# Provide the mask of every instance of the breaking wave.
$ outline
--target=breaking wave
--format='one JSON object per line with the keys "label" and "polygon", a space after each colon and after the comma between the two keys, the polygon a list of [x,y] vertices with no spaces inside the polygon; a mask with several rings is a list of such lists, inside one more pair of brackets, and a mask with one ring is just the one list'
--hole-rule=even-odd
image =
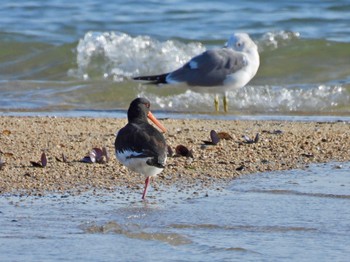
{"label": "breaking wave", "polygon": [[[76,58],[77,68],[69,70],[68,74],[85,80],[93,78],[110,78],[118,82],[128,79],[134,76],[140,75],[157,74],[171,71],[183,65],[192,57],[205,51],[206,47],[201,42],[190,42],[186,43],[175,40],[160,41],[149,36],[133,36],[120,32],[88,32],[79,42],[76,48]],[[299,38],[299,33],[281,31],[277,32],[269,32],[263,35],[257,42],[260,52],[264,50],[272,50],[285,45]],[[225,44],[226,40],[222,40],[221,46]]]}
{"label": "breaking wave", "polygon": [[151,74],[157,72],[168,72],[185,63],[192,57],[206,50],[201,43],[195,42],[187,44],[172,40],[162,42],[147,36],[139,36],[133,37],[124,33],[118,32],[107,32],[103,33],[93,32],[88,32],[79,42],[76,49],[77,55],[77,62],[78,68],[69,71],[69,75],[74,75],[88,79],[95,75],[105,78],[111,78],[115,81],[119,82],[134,76],[141,74]]}
{"label": "breaking wave", "polygon": [[[2,110],[26,110],[89,109],[125,109],[134,96],[145,96],[152,100],[153,108],[178,112],[213,112],[213,100],[216,95],[223,96],[219,86],[210,92],[206,89],[190,89],[186,86],[162,86],[144,85],[130,79],[134,76],[169,72],[183,65],[192,57],[201,53],[207,49],[216,48],[225,44],[226,39],[208,40],[197,42],[186,39],[171,39],[162,41],[147,35],[132,36],[121,32],[88,32],[77,43],[58,45],[35,43],[16,43],[16,55],[11,62],[0,60],[3,69],[0,76],[7,81],[2,81],[0,87],[0,102]],[[245,114],[254,113],[263,114],[270,113],[285,114],[302,112],[304,114],[346,114],[350,112],[350,67],[348,58],[350,54],[350,44],[319,39],[305,39],[297,32],[279,31],[265,33],[259,37],[253,36],[253,40],[257,43],[262,61],[256,76],[247,86],[227,93],[230,111]],[[3,45],[4,53],[13,52],[14,43],[9,42]]]}

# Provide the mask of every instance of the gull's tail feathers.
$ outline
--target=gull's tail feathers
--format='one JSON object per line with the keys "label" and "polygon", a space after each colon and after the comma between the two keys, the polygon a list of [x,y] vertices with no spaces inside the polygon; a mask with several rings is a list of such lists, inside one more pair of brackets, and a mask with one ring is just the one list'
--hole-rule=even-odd
{"label": "gull's tail feathers", "polygon": [[133,80],[149,81],[150,84],[167,84],[166,77],[167,77],[169,73],[165,73],[165,74],[158,75],[144,76],[133,77]]}

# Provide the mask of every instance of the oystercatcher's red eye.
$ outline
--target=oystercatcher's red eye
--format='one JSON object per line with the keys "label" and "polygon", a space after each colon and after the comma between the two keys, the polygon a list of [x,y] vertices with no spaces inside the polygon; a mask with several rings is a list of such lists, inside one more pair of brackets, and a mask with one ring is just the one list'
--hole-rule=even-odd
{"label": "oystercatcher's red eye", "polygon": [[144,105],[148,108],[150,108],[150,104],[148,103],[147,103]]}

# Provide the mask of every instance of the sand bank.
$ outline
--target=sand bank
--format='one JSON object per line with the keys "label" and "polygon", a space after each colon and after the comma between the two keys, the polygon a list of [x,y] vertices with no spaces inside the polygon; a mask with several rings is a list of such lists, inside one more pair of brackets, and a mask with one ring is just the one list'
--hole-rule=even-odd
{"label": "sand bank", "polygon": [[[315,122],[251,121],[185,120],[162,119],[162,123],[167,127],[168,131],[165,135],[168,144],[175,153],[176,146],[183,145],[192,151],[193,157],[173,156],[168,158],[167,166],[152,185],[156,189],[163,186],[172,185],[178,186],[180,191],[182,187],[222,185],[240,175],[259,172],[304,168],[310,164],[333,161],[350,161],[350,124],[346,122],[323,123]],[[6,163],[0,169],[0,194],[8,193],[41,194],[48,192],[65,192],[78,193],[83,191],[96,189],[115,190],[142,190],[144,177],[129,171],[116,160],[114,152],[115,133],[126,124],[126,119],[74,118],[34,117],[0,117],[0,152],[1,160]],[[79,162],[95,147],[106,147],[110,157],[108,163],[87,163]],[[227,140],[222,139],[217,145],[205,145],[202,140],[210,140],[210,130],[227,133],[232,137]],[[38,162],[44,150],[48,159],[46,167],[35,167],[30,161]],[[244,135],[254,139],[259,132],[259,141],[248,143]],[[64,154],[66,161],[62,161],[62,154]]]}

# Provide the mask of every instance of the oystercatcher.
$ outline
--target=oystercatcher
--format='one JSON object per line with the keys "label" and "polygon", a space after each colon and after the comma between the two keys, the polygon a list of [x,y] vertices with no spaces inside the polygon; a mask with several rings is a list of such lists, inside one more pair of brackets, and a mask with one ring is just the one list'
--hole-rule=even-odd
{"label": "oystercatcher", "polygon": [[163,134],[150,124],[148,122],[147,117],[160,128],[164,133],[166,130],[162,124],[154,117],[150,110],[150,101],[144,98],[136,98],[131,103],[127,113],[128,119],[128,123],[126,126],[119,130],[115,142],[116,157],[120,162],[131,170],[146,176],[145,185],[142,197],[143,200],[145,198],[151,177],[158,175],[165,167],[167,156],[167,146]]}

